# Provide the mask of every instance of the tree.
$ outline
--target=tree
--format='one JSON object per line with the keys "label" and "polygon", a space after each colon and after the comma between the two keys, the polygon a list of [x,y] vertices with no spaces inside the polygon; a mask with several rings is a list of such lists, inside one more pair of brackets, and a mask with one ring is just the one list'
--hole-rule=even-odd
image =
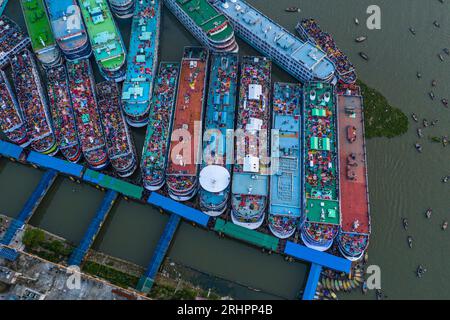
{"label": "tree", "polygon": [[27,229],[24,234],[22,241],[26,247],[32,249],[40,245],[44,242],[45,238],[45,234],[42,230],[36,229]]}

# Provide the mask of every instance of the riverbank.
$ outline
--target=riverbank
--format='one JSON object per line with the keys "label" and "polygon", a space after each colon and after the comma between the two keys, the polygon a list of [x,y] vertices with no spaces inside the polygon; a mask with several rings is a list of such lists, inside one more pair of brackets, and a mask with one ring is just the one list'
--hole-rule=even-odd
{"label": "riverbank", "polygon": [[[81,271],[86,274],[102,279],[113,285],[126,289],[134,291],[140,278],[145,272],[144,268],[133,263],[90,249],[81,267]],[[167,259],[162,265],[161,272],[157,275],[154,286],[148,297],[153,299],[168,300],[174,299],[178,300],[183,299],[228,299],[229,297],[222,298],[210,289],[205,289],[190,282],[182,277],[185,272],[184,267],[173,262]],[[43,230],[27,224],[25,228],[16,239],[15,246],[21,248],[26,253],[33,255],[50,262],[61,265],[66,263],[72,252],[76,246],[65,239]],[[12,221],[13,220],[6,216],[0,215],[0,238]]]}

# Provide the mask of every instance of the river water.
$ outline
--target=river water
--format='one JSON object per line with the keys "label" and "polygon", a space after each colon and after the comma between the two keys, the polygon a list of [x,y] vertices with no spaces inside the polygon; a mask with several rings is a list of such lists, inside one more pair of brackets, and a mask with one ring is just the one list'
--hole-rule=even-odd
{"label": "river water", "polygon": [[[323,28],[333,34],[337,42],[357,67],[359,78],[385,95],[391,103],[408,114],[415,112],[418,116],[430,120],[439,119],[438,125],[423,130],[425,136],[421,142],[425,151],[420,155],[412,145],[419,140],[415,132],[419,125],[411,121],[410,129],[405,135],[392,139],[377,138],[367,141],[372,224],[369,263],[380,266],[382,291],[391,299],[450,298],[450,290],[446,284],[450,282],[450,260],[446,255],[450,250],[450,233],[441,230],[440,226],[445,219],[450,219],[450,184],[441,183],[442,176],[450,174],[450,148],[429,141],[426,137],[450,135],[450,111],[439,102],[441,97],[450,98],[450,57],[444,54],[444,63],[437,56],[446,47],[450,47],[450,3],[441,4],[438,0],[345,0],[341,1],[323,0],[253,0],[248,1],[293,32],[298,18],[315,17]],[[304,283],[308,268],[307,264],[286,262],[279,256],[270,256],[232,240],[219,238],[213,234],[183,223],[177,233],[169,253],[171,259],[199,271],[195,281],[203,286],[211,287],[238,298],[296,298]],[[94,245],[95,249],[145,266],[150,258],[168,217],[146,206],[121,200],[113,209]],[[52,192],[32,219],[31,224],[41,227],[75,242],[79,241],[102,198],[103,193],[89,186],[78,185],[59,177]],[[15,217],[39,180],[41,171],[0,160],[0,191],[1,213]],[[198,43],[165,8],[161,35],[160,60],[180,61],[183,46]],[[367,6],[377,4],[381,9],[381,30],[368,30],[365,25]],[[11,1],[5,13],[23,25],[18,1]],[[140,151],[144,138],[145,130],[133,130],[137,146]],[[424,264],[429,272],[421,279],[417,279],[414,272],[419,264]],[[274,80],[289,81],[294,80],[278,69],[274,67]],[[435,101],[428,99],[432,79],[437,80]],[[121,22],[120,26],[125,42],[129,37],[129,24]],[[241,54],[257,54],[254,50],[240,41]],[[284,13],[284,7],[297,6],[302,9],[301,13]],[[342,298],[374,298],[373,292],[365,296],[355,293]],[[402,229],[402,217],[408,217],[410,226],[408,233]],[[428,207],[433,207],[433,217],[428,221],[423,214]],[[361,44],[354,43],[354,38],[365,34],[369,39]],[[358,57],[359,50],[366,52],[371,59],[367,62]],[[409,250],[406,239],[409,234],[414,238],[414,248]],[[412,25],[418,33],[414,37],[408,30]],[[435,19],[441,24],[439,29],[432,24]],[[423,74],[420,80],[415,77],[418,70]],[[355,16],[361,23],[358,27],[353,22]],[[203,277],[204,272],[216,277]]]}

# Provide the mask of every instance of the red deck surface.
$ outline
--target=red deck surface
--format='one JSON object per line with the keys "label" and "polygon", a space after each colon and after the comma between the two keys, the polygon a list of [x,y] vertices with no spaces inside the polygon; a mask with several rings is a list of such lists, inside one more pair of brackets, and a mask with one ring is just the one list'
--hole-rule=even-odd
{"label": "red deck surface", "polygon": [[[369,233],[369,211],[367,190],[366,159],[364,143],[362,106],[362,98],[355,96],[346,96],[338,95],[338,101],[339,123],[340,153],[340,189],[341,201],[342,231],[347,232]],[[349,142],[347,134],[349,125],[356,128],[356,140],[352,143]],[[356,117],[352,118],[345,111],[345,107],[351,107],[355,109]],[[355,154],[354,166],[349,166],[347,159],[351,154]],[[354,180],[349,179],[347,175],[348,169],[356,175]],[[354,223],[357,219],[359,223],[359,227],[355,230],[353,228]]]}
{"label": "red deck surface", "polygon": [[[205,88],[206,62],[197,60],[185,60],[182,62],[176,106],[169,157],[169,161],[168,174],[176,174],[193,176],[197,175],[198,168],[197,163],[201,160],[197,158],[200,148],[201,143],[202,127],[200,122],[202,119],[203,99]],[[176,129],[182,129],[178,131],[181,135],[186,130],[189,132],[191,139],[180,142]],[[195,61],[198,66],[191,68],[190,66],[190,61]],[[182,152],[188,148],[191,152]]]}

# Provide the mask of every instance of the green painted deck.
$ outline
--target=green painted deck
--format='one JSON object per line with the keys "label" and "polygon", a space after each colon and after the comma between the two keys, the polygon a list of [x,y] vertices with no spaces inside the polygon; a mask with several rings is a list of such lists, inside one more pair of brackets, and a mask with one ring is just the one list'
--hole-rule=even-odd
{"label": "green painted deck", "polygon": [[257,246],[265,248],[269,250],[276,251],[279,243],[279,239],[275,237],[242,227],[236,225],[230,222],[227,222],[221,219],[217,219],[214,228],[215,232],[221,232],[229,236]]}
{"label": "green painted deck", "polygon": [[21,6],[28,32],[32,45],[34,51],[37,52],[47,47],[56,45],[44,4],[43,5],[43,0],[20,0]]}
{"label": "green painted deck", "polygon": [[220,13],[211,5],[205,0],[176,0],[179,5],[199,27],[203,29],[213,41],[219,41],[224,40],[231,36],[234,30],[230,27],[230,23],[223,31],[213,35],[208,34],[208,30],[209,31],[222,24],[223,22],[228,21],[226,17]]}
{"label": "green painted deck", "polygon": [[305,212],[307,215],[310,222],[326,223],[335,224],[340,224],[339,211],[339,201],[330,200],[312,199],[307,199],[306,207],[305,208]]}
{"label": "green painted deck", "polygon": [[87,181],[100,186],[104,188],[113,190],[126,196],[137,199],[141,199],[143,191],[143,188],[133,184],[114,178],[92,170],[88,169],[84,174],[83,179]]}
{"label": "green painted deck", "polygon": [[125,48],[124,50],[122,39],[106,0],[81,0],[79,2],[81,11],[89,36],[91,44],[96,59],[106,70],[113,70],[121,67],[126,60]]}

